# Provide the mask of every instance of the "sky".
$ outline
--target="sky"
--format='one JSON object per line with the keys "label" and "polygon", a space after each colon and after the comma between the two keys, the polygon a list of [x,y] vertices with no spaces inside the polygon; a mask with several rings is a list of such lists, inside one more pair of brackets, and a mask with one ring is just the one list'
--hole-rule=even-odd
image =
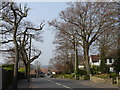
{"label": "sky", "polygon": [[42,35],[43,39],[43,43],[37,42],[32,42],[34,43],[34,47],[35,45],[40,51],[41,49],[42,53],[41,55],[37,60],[41,62],[41,65],[48,65],[49,63],[50,57],[51,59],[54,55],[53,50],[55,50],[55,45],[53,43],[54,38],[55,34],[54,29],[47,24],[47,22],[53,19],[58,18],[60,11],[65,9],[67,6],[65,2],[31,2],[27,3],[28,5],[29,8],[30,6],[30,10],[28,15],[27,20],[29,20],[35,24],[35,25],[39,25],[42,20],[45,20],[45,25],[43,29],[43,33]]}

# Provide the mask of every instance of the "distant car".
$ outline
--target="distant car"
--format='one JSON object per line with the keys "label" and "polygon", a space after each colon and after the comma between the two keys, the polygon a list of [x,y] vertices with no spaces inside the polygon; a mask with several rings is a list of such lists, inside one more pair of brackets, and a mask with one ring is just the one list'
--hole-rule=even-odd
{"label": "distant car", "polygon": [[41,72],[40,71],[38,76],[41,77],[45,77],[45,73]]}

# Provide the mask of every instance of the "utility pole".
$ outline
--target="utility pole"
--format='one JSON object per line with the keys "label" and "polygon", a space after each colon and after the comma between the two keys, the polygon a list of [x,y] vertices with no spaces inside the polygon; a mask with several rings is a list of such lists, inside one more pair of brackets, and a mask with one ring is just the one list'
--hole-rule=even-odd
{"label": "utility pole", "polygon": [[31,48],[32,36],[33,35],[29,34],[30,36],[30,44],[29,55],[28,68],[28,83],[30,80],[30,62],[31,52]]}

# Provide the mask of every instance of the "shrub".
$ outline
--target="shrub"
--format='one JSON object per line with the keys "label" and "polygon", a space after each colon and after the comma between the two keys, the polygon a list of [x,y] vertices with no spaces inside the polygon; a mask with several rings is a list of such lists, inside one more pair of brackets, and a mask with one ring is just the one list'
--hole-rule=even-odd
{"label": "shrub", "polygon": [[21,68],[17,71],[21,72],[25,72],[25,68]]}
{"label": "shrub", "polygon": [[109,75],[107,74],[102,74],[98,75],[94,75],[100,78],[109,79]]}
{"label": "shrub", "polygon": [[86,71],[87,70],[81,69],[79,71],[79,75],[82,76],[87,74]]}
{"label": "shrub", "polygon": [[118,76],[118,74],[116,73],[110,73],[109,76],[110,78],[114,78]]}
{"label": "shrub", "polygon": [[72,78],[72,75],[70,74],[65,74],[64,77],[67,78]]}
{"label": "shrub", "polygon": [[98,66],[92,66],[91,68],[91,72],[92,74],[96,74],[100,73],[100,67]]}
{"label": "shrub", "polygon": [[58,78],[63,78],[63,75],[57,75]]}
{"label": "shrub", "polygon": [[90,79],[89,75],[85,75],[84,78],[84,80],[90,80]]}

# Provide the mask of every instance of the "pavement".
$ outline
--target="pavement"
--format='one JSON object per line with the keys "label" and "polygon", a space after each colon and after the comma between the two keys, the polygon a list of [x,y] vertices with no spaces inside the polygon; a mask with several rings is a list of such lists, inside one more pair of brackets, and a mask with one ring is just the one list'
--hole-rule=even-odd
{"label": "pavement", "polygon": [[119,88],[117,86],[113,85],[103,84],[92,82],[88,80],[73,80],[69,79],[55,78],[32,78],[30,82],[28,84],[27,80],[23,80],[25,79],[19,81],[18,84],[18,88],[65,88],[69,89],[76,88]]}

